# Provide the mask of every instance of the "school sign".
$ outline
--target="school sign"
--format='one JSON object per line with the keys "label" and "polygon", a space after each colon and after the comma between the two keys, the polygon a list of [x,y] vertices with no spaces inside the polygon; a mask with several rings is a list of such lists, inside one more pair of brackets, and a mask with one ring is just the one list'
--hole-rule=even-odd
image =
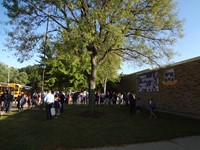
{"label": "school sign", "polygon": [[159,85],[158,87],[159,79],[157,76],[157,72],[155,71],[151,72],[145,73],[139,75],[138,78],[138,92],[151,91],[159,91]]}

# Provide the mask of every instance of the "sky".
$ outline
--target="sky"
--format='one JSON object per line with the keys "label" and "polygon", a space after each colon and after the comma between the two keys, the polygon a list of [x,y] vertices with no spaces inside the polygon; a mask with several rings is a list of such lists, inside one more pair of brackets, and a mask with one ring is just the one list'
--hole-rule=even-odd
{"label": "sky", "polygon": [[[177,9],[178,7],[179,13],[179,18],[185,20],[184,27],[184,38],[181,39],[175,44],[174,49],[178,54],[172,60],[174,63],[200,56],[200,4],[200,0],[175,0],[178,4]],[[37,64],[37,56],[35,56],[31,59],[22,63],[17,62],[17,58],[13,54],[13,52],[6,51],[2,50],[5,49],[4,44],[6,40],[6,35],[4,31],[4,29],[7,27],[2,24],[0,24],[0,61],[9,66],[9,67],[20,68],[25,67],[29,65],[32,65]],[[119,73],[128,74],[143,70],[148,68],[147,66],[139,67],[136,66],[132,64],[123,63],[122,68],[119,72]],[[5,9],[0,6],[0,22],[4,21],[6,20],[6,16],[4,14]],[[2,0],[0,0],[1,3]]]}

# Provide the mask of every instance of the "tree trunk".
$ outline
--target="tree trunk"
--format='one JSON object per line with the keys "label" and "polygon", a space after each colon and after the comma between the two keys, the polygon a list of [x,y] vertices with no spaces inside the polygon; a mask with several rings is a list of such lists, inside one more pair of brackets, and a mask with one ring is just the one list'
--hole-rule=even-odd
{"label": "tree trunk", "polygon": [[103,84],[104,94],[106,94],[107,82],[107,77],[106,77]]}
{"label": "tree trunk", "polygon": [[91,72],[89,84],[89,110],[90,112],[94,112],[95,108],[95,97],[96,81],[96,68],[97,66],[96,61],[96,57],[97,56],[93,55],[91,57]]}

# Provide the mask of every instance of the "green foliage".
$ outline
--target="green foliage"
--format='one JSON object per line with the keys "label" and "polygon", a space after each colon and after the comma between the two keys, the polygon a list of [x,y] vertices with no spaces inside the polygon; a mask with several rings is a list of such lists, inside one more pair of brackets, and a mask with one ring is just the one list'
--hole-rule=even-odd
{"label": "green foliage", "polygon": [[0,82],[5,82],[16,83],[20,84],[25,85],[28,83],[28,74],[27,76],[26,72],[24,72],[12,67],[10,67],[7,65],[3,63],[0,63],[0,69],[1,67],[0,74]]}
{"label": "green foliage", "polygon": [[28,81],[28,77],[26,73],[24,72],[20,72],[17,70],[13,68],[11,68],[10,79],[11,77],[10,82],[18,83],[24,85],[26,85]]}
{"label": "green foliage", "polygon": [[28,85],[32,86],[34,90],[41,90],[41,83],[42,79],[41,81],[42,72],[39,67],[38,65],[34,65],[32,66],[28,66],[20,69],[20,71],[25,72],[26,72],[26,73],[28,77],[28,81],[27,85]]}
{"label": "green foliage", "polygon": [[[159,1],[151,0],[135,0],[123,1],[119,0],[101,1],[70,1],[66,3],[62,1],[46,1],[42,2],[37,0],[28,3],[24,0],[18,2],[14,0],[9,1],[4,0],[3,5],[7,9],[10,20],[9,23],[14,26],[13,31],[9,32],[10,39],[8,47],[14,48],[23,53],[27,56],[38,43],[39,38],[40,39],[44,37],[39,34],[40,27],[45,25],[49,16],[51,26],[50,31],[58,31],[57,33],[64,38],[64,42],[66,49],[76,51],[80,57],[82,55],[80,60],[84,60],[85,56],[90,56],[92,51],[91,47],[95,48],[97,55],[97,62],[102,61],[107,53],[114,52],[126,59],[140,61],[147,63],[154,62],[164,58],[171,58],[173,53],[171,45],[172,45],[176,42],[177,38],[182,37],[182,21],[178,19],[176,4],[171,0],[163,0]],[[55,34],[51,34],[53,39]]]}
{"label": "green foliage", "polygon": [[8,81],[9,67],[5,64],[0,62],[0,69],[1,67],[0,72],[0,82],[8,82]]}
{"label": "green foliage", "polygon": [[49,39],[46,45],[44,42],[43,45],[40,49],[41,55],[40,54],[41,62],[41,67],[45,67],[45,84],[50,88],[57,90],[76,90],[80,91],[81,90],[85,90],[87,87],[87,81],[84,76],[81,68],[82,66],[78,63],[78,59],[69,54],[66,54],[67,49],[66,48],[59,40],[55,42],[51,43],[49,43]]}
{"label": "green foliage", "polygon": [[98,76],[97,82],[99,79],[99,82],[105,79],[106,78],[111,81],[115,81],[117,80],[119,76],[117,72],[117,70],[121,69],[120,68],[120,65],[122,60],[121,59],[118,55],[114,54],[109,54],[105,59],[107,60],[103,62],[98,68],[97,73],[97,78]]}

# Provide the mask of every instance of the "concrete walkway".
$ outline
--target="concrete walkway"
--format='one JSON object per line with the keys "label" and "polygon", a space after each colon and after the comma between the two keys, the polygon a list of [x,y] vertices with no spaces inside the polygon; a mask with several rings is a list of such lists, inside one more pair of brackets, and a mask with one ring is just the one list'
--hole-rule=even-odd
{"label": "concrete walkway", "polygon": [[192,137],[179,138],[168,141],[152,142],[148,143],[136,144],[127,145],[120,147],[109,147],[97,148],[87,149],[90,150],[200,150],[200,136],[190,136]]}

